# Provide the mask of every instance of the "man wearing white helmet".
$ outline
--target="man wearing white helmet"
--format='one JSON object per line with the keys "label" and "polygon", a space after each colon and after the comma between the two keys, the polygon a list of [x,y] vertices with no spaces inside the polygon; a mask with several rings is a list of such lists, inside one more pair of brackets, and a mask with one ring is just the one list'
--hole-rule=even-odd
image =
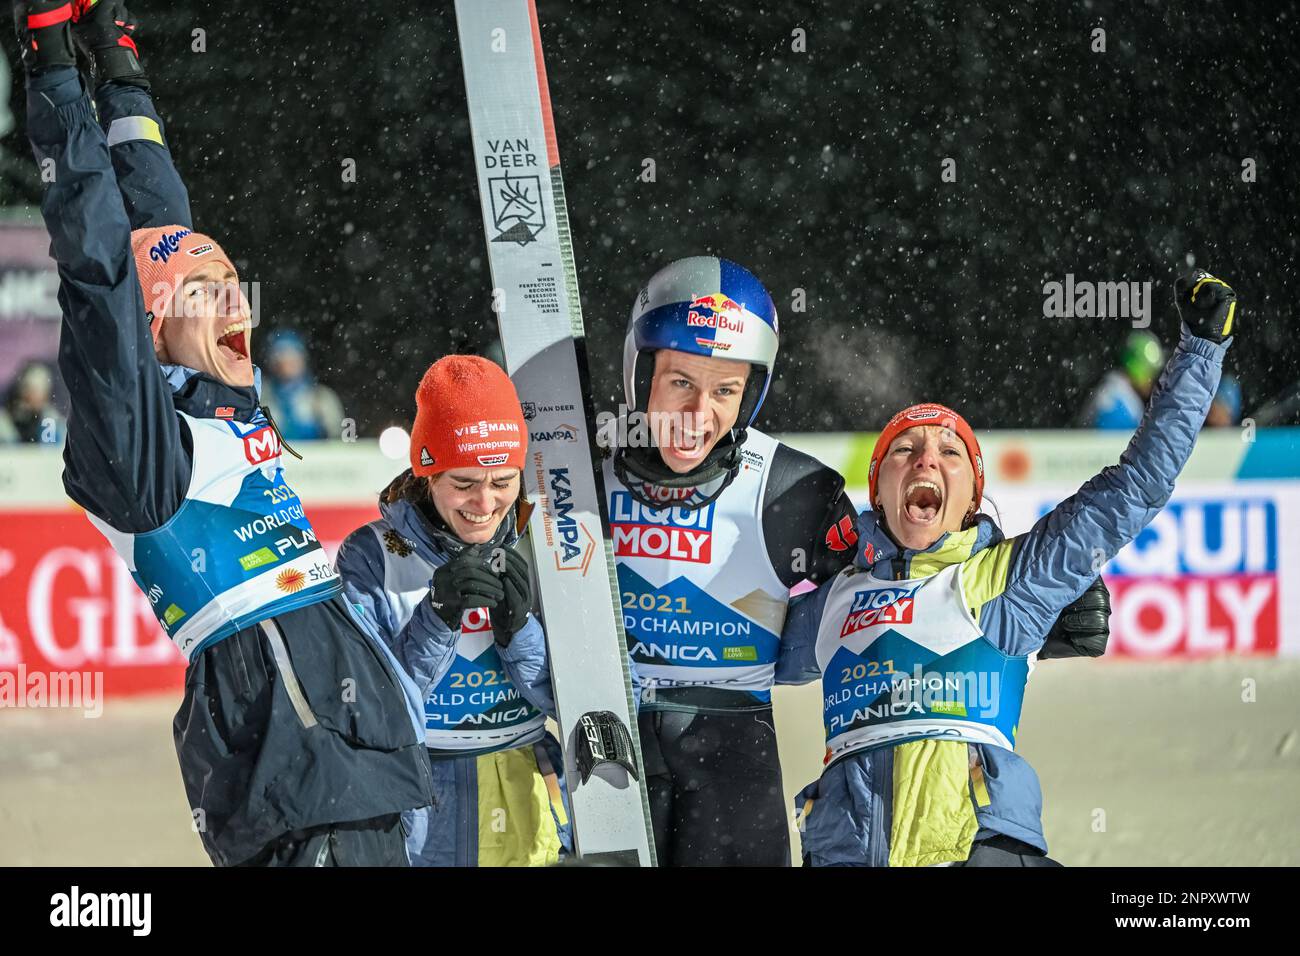
{"label": "man wearing white helmet", "polygon": [[[791,588],[803,580],[826,581],[854,560],[857,515],[838,472],[752,428],[769,386],[778,346],[778,319],[770,295],[756,277],[734,262],[714,257],[693,257],[673,262],[654,275],[636,298],[625,342],[624,375],[629,414],[618,437],[602,434],[602,441],[615,447],[604,474],[628,646],[640,687],[639,727],[660,865],[789,865],[790,849],[771,700],[775,664]],[[1107,610],[1092,591],[1063,614],[1042,656],[1095,656],[1105,649]]]}

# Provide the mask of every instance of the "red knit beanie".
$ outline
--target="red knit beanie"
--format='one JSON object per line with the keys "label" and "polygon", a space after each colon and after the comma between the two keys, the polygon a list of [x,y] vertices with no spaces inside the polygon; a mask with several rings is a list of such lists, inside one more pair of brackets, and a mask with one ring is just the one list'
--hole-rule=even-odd
{"label": "red knit beanie", "polygon": [[219,245],[209,237],[178,224],[133,230],[131,237],[133,254],[146,308],[153,316],[151,330],[156,348],[159,341],[164,318],[171,312],[175,298],[186,275],[210,261],[219,261],[235,271],[229,259]]}
{"label": "red knit beanie", "polygon": [[975,493],[974,508],[978,510],[982,497],[985,477],[981,450],[972,428],[962,416],[943,405],[932,403],[923,403],[902,410],[893,417],[879,435],[872,453],[869,469],[869,491],[871,506],[875,506],[879,466],[893,440],[904,431],[912,427],[932,425],[946,428],[954,432],[965,446],[974,471]]}
{"label": "red knit beanie", "polygon": [[437,360],[426,372],[416,391],[417,412],[412,432],[410,455],[413,473],[420,476],[430,476],[455,468],[504,467],[524,468],[527,445],[526,425],[517,393],[511,380],[497,364],[479,356],[453,355]]}

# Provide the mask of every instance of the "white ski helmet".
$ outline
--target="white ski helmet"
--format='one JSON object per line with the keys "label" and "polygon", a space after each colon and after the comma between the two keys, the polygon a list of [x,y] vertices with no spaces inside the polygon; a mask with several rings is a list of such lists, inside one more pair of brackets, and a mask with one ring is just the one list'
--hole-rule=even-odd
{"label": "white ski helmet", "polygon": [[656,350],[665,349],[746,362],[752,366],[735,426],[742,429],[752,425],[768,390],[778,347],[778,319],[772,299],[760,281],[749,271],[732,261],[711,256],[682,258],[662,268],[641,289],[634,304],[625,339],[623,365],[626,400],[631,410],[646,411]]}

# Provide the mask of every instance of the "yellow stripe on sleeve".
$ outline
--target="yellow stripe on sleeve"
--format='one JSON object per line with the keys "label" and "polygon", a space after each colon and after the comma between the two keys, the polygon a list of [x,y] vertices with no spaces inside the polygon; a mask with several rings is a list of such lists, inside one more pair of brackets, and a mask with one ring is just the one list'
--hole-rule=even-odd
{"label": "yellow stripe on sleeve", "polygon": [[163,145],[163,140],[158,123],[150,117],[142,116],[129,116],[116,119],[110,125],[107,137],[108,145],[112,147],[125,142],[143,140]]}

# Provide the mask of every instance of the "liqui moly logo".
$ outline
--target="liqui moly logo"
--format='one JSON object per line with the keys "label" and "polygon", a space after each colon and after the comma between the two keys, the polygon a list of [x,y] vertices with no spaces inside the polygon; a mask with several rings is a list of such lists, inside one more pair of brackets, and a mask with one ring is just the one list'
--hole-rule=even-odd
{"label": "liqui moly logo", "polygon": [[658,558],[696,563],[708,563],[711,559],[711,538],[715,505],[711,503],[697,509],[678,507],[648,508],[625,491],[614,491],[611,496],[610,519],[616,556]]}
{"label": "liqui moly logo", "polygon": [[854,633],[876,625],[912,624],[915,601],[915,593],[920,584],[906,588],[898,587],[865,590],[855,593],[851,607],[842,627],[840,637],[844,638]]}
{"label": "liqui moly logo", "polygon": [[1282,620],[1280,612],[1282,577],[1279,573],[1279,516],[1276,502],[1265,496],[1172,500],[1135,539],[1102,570],[1112,594],[1111,639],[1108,653],[1141,657],[1200,656],[1226,653],[1275,655],[1278,651]]}
{"label": "liqui moly logo", "polygon": [[688,307],[687,326],[727,330],[739,333],[744,330],[743,306],[720,293],[716,293],[694,298]]}

